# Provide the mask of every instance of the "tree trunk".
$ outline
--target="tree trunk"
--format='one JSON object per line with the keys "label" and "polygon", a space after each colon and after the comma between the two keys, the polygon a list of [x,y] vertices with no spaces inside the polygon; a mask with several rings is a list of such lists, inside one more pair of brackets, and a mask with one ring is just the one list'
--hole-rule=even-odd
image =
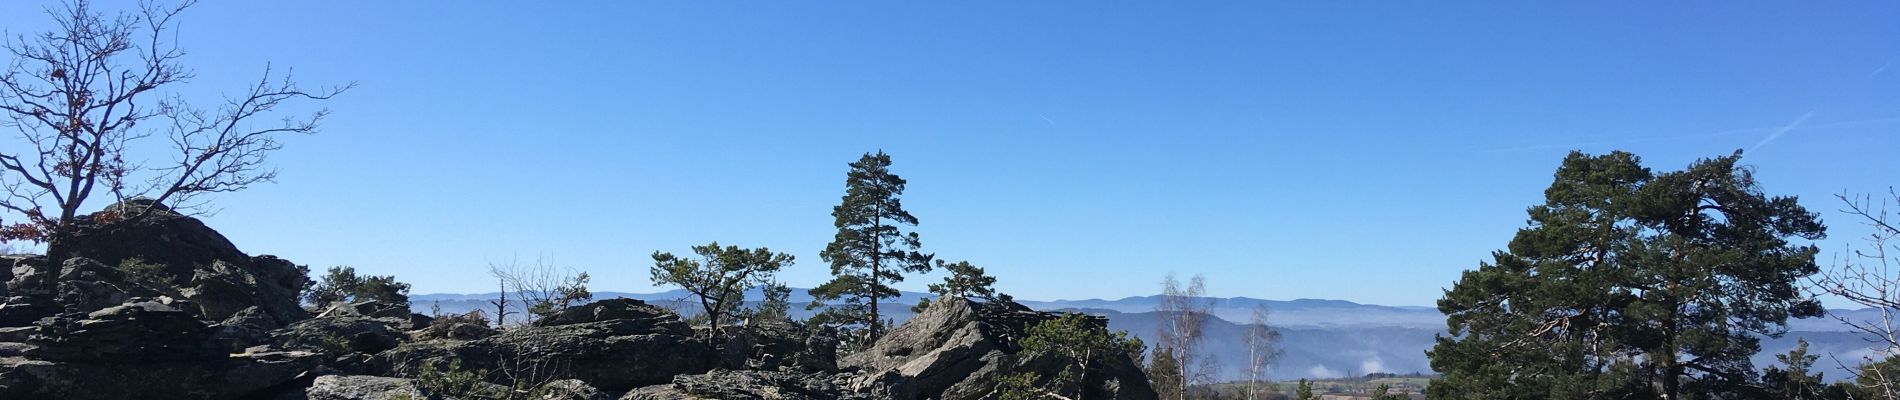
{"label": "tree trunk", "polygon": [[[879,304],[878,290],[881,285],[881,261],[882,257],[881,250],[882,218],[882,211],[881,204],[876,204],[874,208],[874,212],[872,220],[872,234],[870,238],[872,243],[871,262],[871,272],[869,281],[870,303],[870,320],[868,324],[867,338],[873,343],[880,337],[880,330],[882,322],[879,311]],[[881,179],[878,184],[882,184]]]}

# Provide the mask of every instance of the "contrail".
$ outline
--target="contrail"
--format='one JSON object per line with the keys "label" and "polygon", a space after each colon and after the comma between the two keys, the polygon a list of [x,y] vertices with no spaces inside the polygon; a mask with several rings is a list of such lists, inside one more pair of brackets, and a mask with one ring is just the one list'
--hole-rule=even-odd
{"label": "contrail", "polygon": [[[1584,147],[1628,144],[1661,141],[1732,136],[1762,132],[1774,132],[1788,128],[1784,126],[1735,129],[1695,134],[1646,136],[1637,138],[1613,139],[1594,141],[1544,144],[1536,144],[1513,147],[1485,149],[1490,152],[1510,152],[1561,148],[1572,149]],[[1801,123],[1800,129],[1813,130],[1882,124],[1900,123],[1900,117],[1879,118],[1811,124]]]}
{"label": "contrail", "polygon": [[1758,149],[1784,135],[1790,131],[1799,127],[1804,122],[1816,114],[1819,110],[1818,108],[1809,111],[1787,125],[1775,131],[1752,147],[1751,151]]}
{"label": "contrail", "polygon": [[1894,61],[1889,61],[1867,75],[1868,79],[1874,78],[1883,73],[1891,67],[1894,63]]}
{"label": "contrail", "polygon": [[1039,117],[1047,122],[1052,126],[1055,126],[1056,124],[1055,122],[1044,115],[1042,114],[1038,114],[1038,118]]}

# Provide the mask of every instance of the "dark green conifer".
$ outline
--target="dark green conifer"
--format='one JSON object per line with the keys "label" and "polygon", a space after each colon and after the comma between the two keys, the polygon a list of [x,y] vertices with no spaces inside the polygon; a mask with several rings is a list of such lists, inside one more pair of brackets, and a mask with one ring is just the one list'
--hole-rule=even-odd
{"label": "dark green conifer", "polygon": [[809,290],[814,299],[809,308],[824,307],[827,302],[843,300],[843,304],[834,305],[821,320],[847,328],[862,327],[865,331],[864,340],[874,340],[881,335],[885,321],[880,310],[880,300],[898,297],[901,293],[891,285],[904,279],[906,273],[930,272],[933,255],[919,252],[921,244],[918,233],[901,231],[900,225],[916,226],[919,220],[904,209],[900,197],[905,189],[906,181],[889,170],[891,158],[880,150],[875,154],[867,154],[852,164],[846,180],[846,193],[833,211],[834,225],[838,230],[833,240],[821,254],[821,258],[830,263],[834,279]]}
{"label": "dark green conifer", "polygon": [[1529,209],[1529,226],[1520,230],[1507,249],[1493,253],[1494,260],[1466,272],[1438,303],[1451,330],[1429,353],[1433,369],[1445,375],[1428,389],[1441,398],[1682,398],[1685,393],[1728,396],[1755,383],[1749,356],[1758,351],[1760,337],[1777,337],[1786,331],[1786,319],[1819,316],[1822,308],[1797,288],[1801,279],[1817,272],[1814,247],[1790,244],[1790,238],[1814,240],[1824,237],[1822,224],[1792,197],[1767,196],[1755,181],[1752,169],[1736,165],[1740,154],[1697,161],[1686,170],[1657,174],[1642,166],[1636,156],[1622,152],[1595,156],[1572,152],[1557,171],[1543,204]]}

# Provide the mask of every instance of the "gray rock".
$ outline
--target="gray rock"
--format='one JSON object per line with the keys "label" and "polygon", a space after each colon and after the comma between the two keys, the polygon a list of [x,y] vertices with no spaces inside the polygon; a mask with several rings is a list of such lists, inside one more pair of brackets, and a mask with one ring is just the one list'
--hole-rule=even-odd
{"label": "gray rock", "polygon": [[295,323],[271,333],[272,339],[286,347],[319,351],[332,356],[339,356],[348,353],[374,354],[394,348],[408,340],[407,334],[396,328],[407,322],[400,320],[345,316],[315,318]]}
{"label": "gray rock", "polygon": [[561,310],[552,315],[535,321],[534,326],[545,327],[615,320],[643,321],[651,323],[656,329],[662,329],[688,335],[692,331],[670,310],[648,304],[638,299],[616,298],[598,301]]}
{"label": "gray rock", "polygon": [[317,367],[319,356],[306,352],[272,352],[234,355],[222,359],[184,362],[58,362],[17,358],[0,358],[0,398],[145,399],[233,399],[259,396],[296,379]]}
{"label": "gray rock", "polygon": [[86,313],[121,304],[134,297],[155,297],[161,294],[158,291],[128,282],[122,272],[115,268],[87,258],[77,257],[65,260],[58,275],[54,300],[66,312]]}
{"label": "gray rock", "polygon": [[470,323],[457,321],[453,322],[434,323],[410,334],[417,340],[451,339],[456,340],[476,340],[496,336],[500,332],[483,324]]}
{"label": "gray rock", "polygon": [[532,400],[610,400],[614,398],[606,394],[582,381],[573,379],[563,379],[545,383],[532,391]]}
{"label": "gray rock", "polygon": [[304,392],[309,400],[396,400],[400,399],[419,400],[430,398],[419,387],[413,379],[371,376],[345,375],[326,375],[315,378],[314,383]]}
{"label": "gray rock", "polygon": [[[1036,312],[1015,303],[980,303],[962,300],[933,303],[929,309],[889,332],[866,350],[848,355],[840,360],[840,367],[863,372],[850,385],[853,389],[872,392],[882,397],[901,399],[979,399],[994,397],[998,378],[1021,372],[1037,372],[1047,379],[1062,368],[1063,362],[1050,356],[1032,357],[1022,351],[1019,343],[1030,325],[1058,317],[1057,313]],[[1152,400],[1157,397],[1137,364],[1125,355],[1117,355],[1089,375],[1086,398]]]}
{"label": "gray rock", "polygon": [[715,370],[704,374],[676,376],[670,385],[659,385],[640,388],[628,392],[620,400],[650,400],[696,398],[734,400],[808,400],[831,399],[872,399],[870,395],[849,392],[837,382],[838,377],[827,374],[805,374],[771,371],[749,371]]}
{"label": "gray rock", "polygon": [[190,303],[166,298],[142,301],[106,308],[86,314],[70,313],[42,320],[37,333],[27,342],[38,347],[30,356],[40,360],[89,362],[119,361],[123,362],[196,361],[217,360],[225,357],[229,347],[213,340],[213,331],[188,310]]}
{"label": "gray rock", "polygon": [[691,336],[691,331],[671,312],[636,301],[616,301],[610,300],[571,309],[549,318],[557,322],[516,328],[491,337],[472,341],[434,340],[409,343],[378,355],[372,362],[372,369],[388,375],[412,376],[425,364],[443,366],[458,359],[464,370],[488,370],[487,381],[508,384],[512,376],[534,375],[549,379],[578,379],[603,390],[618,392],[644,386],[670,382],[674,375],[703,373],[717,364],[717,355],[709,345]]}
{"label": "gray rock", "polygon": [[[837,371],[836,350],[839,342],[827,334],[811,334],[803,330],[787,326],[758,325],[754,326],[729,326],[721,328],[721,368],[740,370],[761,370],[812,373]],[[702,335],[711,336],[708,332]]]}
{"label": "gray rock", "polygon": [[272,331],[282,327],[275,319],[265,314],[256,307],[249,307],[235,314],[213,326],[215,339],[229,343],[229,348],[234,350],[272,343]]}
{"label": "gray rock", "polygon": [[49,317],[61,312],[61,308],[53,300],[50,296],[41,297],[15,296],[6,298],[4,302],[0,302],[0,326],[16,327],[29,326],[42,318]]}
{"label": "gray rock", "polygon": [[[251,257],[240,251],[225,237],[196,219],[141,199],[108,206],[105,211],[80,217],[74,224],[72,236],[62,244],[67,256],[89,258],[107,266],[115,266],[134,258],[162,266],[165,277],[187,299],[194,301],[205,318],[215,321],[226,319],[237,312],[255,306],[282,325],[309,318],[298,304],[298,293],[308,280],[307,271],[287,261],[270,256]],[[23,288],[45,286],[46,294],[51,294],[52,285],[36,285],[37,276],[22,276],[21,272],[40,273],[36,268],[21,269],[16,266],[13,280],[9,281],[9,293],[23,295],[13,283],[20,280]],[[135,211],[154,207],[152,215],[133,221],[120,221],[124,211]]]}
{"label": "gray rock", "polygon": [[348,316],[410,320],[412,316],[406,304],[394,304],[371,300],[333,304],[316,317],[343,317]]}

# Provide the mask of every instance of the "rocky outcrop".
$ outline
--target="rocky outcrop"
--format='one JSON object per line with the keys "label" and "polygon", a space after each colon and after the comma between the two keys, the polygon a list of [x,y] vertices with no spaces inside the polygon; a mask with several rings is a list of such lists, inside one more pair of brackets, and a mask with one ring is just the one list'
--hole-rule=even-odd
{"label": "rocky outcrop", "polygon": [[28,343],[37,347],[29,356],[48,361],[104,361],[123,362],[190,361],[222,358],[227,352],[227,347],[212,340],[213,330],[189,311],[190,302],[161,299],[129,303],[84,314],[66,314],[40,321],[38,332],[29,339]]}
{"label": "rocky outcrop", "polygon": [[254,396],[295,380],[315,369],[322,357],[310,352],[264,350],[230,355],[227,346],[214,337],[214,329],[197,319],[189,302],[161,298],[154,300],[136,299],[132,302],[84,314],[70,313],[42,320],[19,357],[0,358],[0,398],[169,399],[225,399]]}
{"label": "rocky outcrop", "polygon": [[772,371],[750,371],[716,370],[704,374],[676,376],[671,383],[645,387],[633,390],[622,396],[620,400],[664,400],[693,398],[743,400],[811,400],[834,399],[873,399],[870,395],[855,393],[847,389],[836,375],[824,374],[806,374]]}
{"label": "rocky outcrop", "polygon": [[816,334],[789,326],[766,325],[745,327],[739,326],[723,327],[720,331],[720,368],[739,370],[756,370],[807,373],[828,373],[837,371],[837,356],[838,340],[827,334],[820,333]]}
{"label": "rocky outcrop", "polygon": [[669,382],[675,375],[704,373],[717,363],[717,356],[711,347],[692,336],[692,331],[670,311],[630,299],[612,299],[570,308],[529,326],[516,328],[491,337],[472,341],[434,340],[409,343],[378,355],[372,362],[373,369],[383,374],[395,376],[415,376],[425,364],[444,368],[453,360],[458,360],[462,369],[486,371],[488,381],[506,384],[517,377],[532,375],[542,379],[577,379],[600,389],[617,392],[643,386]]}
{"label": "rocky outcrop", "polygon": [[313,383],[305,392],[307,399],[312,400],[419,400],[431,398],[424,393],[413,379],[388,377],[352,375],[327,375],[316,378]]}
{"label": "rocky outcrop", "polygon": [[406,324],[405,320],[351,316],[323,317],[302,321],[271,333],[275,341],[286,347],[321,351],[331,355],[343,355],[347,353],[373,354],[395,348],[409,338],[397,327]]}
{"label": "rocky outcrop", "polygon": [[[272,256],[251,257],[240,251],[227,239],[198,220],[144,200],[130,200],[124,204],[115,204],[100,212],[81,217],[74,223],[74,231],[62,245],[68,256],[92,259],[109,268],[115,268],[130,260],[160,266],[158,279],[167,283],[200,308],[198,312],[210,321],[223,320],[246,308],[255,307],[282,325],[308,318],[308,314],[298,305],[298,294],[309,280],[307,270],[292,263]],[[127,215],[116,210],[137,210],[152,206],[153,212],[144,218],[129,221],[121,220]],[[17,265],[13,272],[17,281],[23,271]],[[10,280],[9,292],[17,292]]]}
{"label": "rocky outcrop", "polygon": [[438,339],[461,340],[476,340],[496,336],[500,332],[484,324],[449,320],[445,321],[438,320],[421,329],[411,333],[416,340],[433,340]]}
{"label": "rocky outcrop", "polygon": [[[72,235],[64,242],[70,256],[91,258],[109,265],[119,265],[123,260],[136,259],[163,266],[175,285],[184,285],[190,281],[198,268],[220,261],[248,263],[250,258],[221,234],[205,225],[198,219],[183,215],[148,200],[136,199],[124,203],[109,205],[103,211],[77,217]],[[119,210],[134,212],[150,207],[152,212],[145,217],[134,221],[123,221],[130,214]]]}
{"label": "rocky outcrop", "polygon": [[582,381],[573,379],[565,379],[544,383],[531,391],[533,400],[612,400],[613,397],[593,387]]}
{"label": "rocky outcrop", "polygon": [[182,291],[183,296],[200,304],[202,313],[209,319],[221,320],[247,308],[255,307],[281,324],[287,324],[309,318],[308,314],[299,304],[299,293],[309,280],[306,269],[286,260],[266,255],[236,260],[218,260],[194,270],[189,282]]}
{"label": "rocky outcrop", "polygon": [[[1034,356],[1022,351],[1019,343],[1031,325],[1058,317],[1057,313],[1036,312],[1013,302],[979,303],[964,300],[933,303],[929,309],[889,332],[868,349],[847,356],[840,360],[840,367],[858,370],[861,375],[854,380],[852,388],[895,399],[978,399],[995,397],[998,379],[1020,372],[1038,372],[1046,379],[1062,369],[1063,361],[1049,356]],[[1087,398],[1110,399],[1153,399],[1157,396],[1134,361],[1125,355],[1114,355],[1090,375]]]}
{"label": "rocky outcrop", "polygon": [[0,398],[129,398],[182,399],[255,397],[306,384],[325,357],[316,352],[284,351],[271,346],[270,331],[309,317],[298,305],[298,293],[308,281],[306,269],[271,256],[249,257],[197,220],[160,207],[149,218],[125,222],[120,214],[108,211],[81,217],[60,246],[66,256],[56,263],[44,256],[5,256],[0,261],[6,263],[4,296],[0,307]]}

